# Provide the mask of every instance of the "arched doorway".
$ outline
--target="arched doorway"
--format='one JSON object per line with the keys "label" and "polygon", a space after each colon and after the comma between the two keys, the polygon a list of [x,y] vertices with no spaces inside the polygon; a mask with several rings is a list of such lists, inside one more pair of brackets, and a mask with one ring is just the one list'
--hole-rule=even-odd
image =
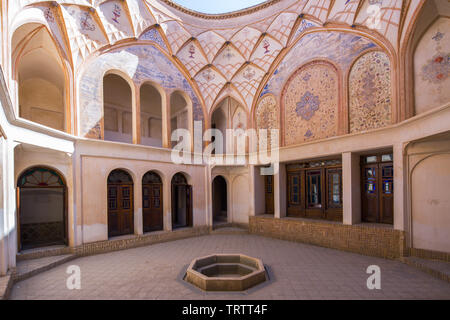
{"label": "arched doorway", "polygon": [[130,175],[124,170],[117,169],[117,170],[112,171],[108,177],[108,237],[130,234],[133,234],[134,230],[134,216],[133,203],[134,199],[133,194],[133,181]]}
{"label": "arched doorway", "polygon": [[214,224],[227,223],[227,187],[226,180],[222,176],[218,176],[214,178],[212,185],[212,200],[213,222]]}
{"label": "arched doorway", "polygon": [[143,176],[142,183],[143,217],[143,231],[146,232],[161,230],[163,229],[163,216],[162,193],[162,181],[159,175],[155,172],[149,171]]}
{"label": "arched doorway", "polygon": [[18,197],[17,202],[18,207],[19,235],[19,250],[28,249],[45,246],[67,244],[66,193],[66,185],[62,177],[52,169],[43,167],[34,167],[27,170],[19,177],[17,185],[18,189],[17,193]]}
{"label": "arched doorway", "polygon": [[184,227],[192,226],[193,222],[192,215],[192,186],[188,185],[186,178],[182,173],[178,173],[173,176],[171,183],[172,189],[172,228],[174,229]]}

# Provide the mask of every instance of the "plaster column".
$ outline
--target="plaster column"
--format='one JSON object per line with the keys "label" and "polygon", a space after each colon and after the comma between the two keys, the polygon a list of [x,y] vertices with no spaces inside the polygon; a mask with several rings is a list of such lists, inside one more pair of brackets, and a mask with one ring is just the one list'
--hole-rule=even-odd
{"label": "plaster column", "polygon": [[394,201],[393,205],[394,209],[394,229],[399,230],[405,231],[407,222],[406,220],[405,189],[405,181],[406,175],[404,171],[405,165],[405,160],[403,154],[403,143],[398,143],[393,146],[393,157],[394,177],[393,181],[394,187]]}
{"label": "plaster column", "polygon": [[18,250],[17,245],[17,230],[16,207],[16,186],[14,174],[14,149],[20,143],[13,142],[9,140],[3,140],[6,145],[2,150],[7,152],[3,158],[5,161],[3,166],[5,174],[3,178],[4,200],[6,212],[4,211],[6,223],[5,225],[6,229],[6,234],[5,234],[8,252],[8,269],[15,268],[16,266],[16,255]]}
{"label": "plaster column", "polygon": [[[255,170],[257,170],[255,166],[253,165],[249,165],[249,173],[250,189],[250,193],[249,195],[250,199],[249,216],[255,216],[256,214],[256,209],[255,211],[256,206],[255,187]],[[231,195],[231,185],[229,189],[227,184],[227,188]],[[231,208],[227,209],[230,211]],[[231,207],[231,202],[230,205]]]}
{"label": "plaster column", "polygon": [[135,182],[134,183],[134,234],[138,235],[142,235],[143,233],[143,219],[142,202],[143,204],[142,197],[142,180],[140,180],[138,175]]}
{"label": "plaster column", "polygon": [[[232,190],[232,180],[229,175],[226,180],[225,178],[226,183],[227,197],[227,221],[228,223],[232,223],[233,221],[232,216],[233,218],[233,213]],[[250,211],[249,215],[252,215],[252,201],[250,201]],[[252,196],[251,185],[250,188],[250,195],[248,196]]]}
{"label": "plaster column", "polygon": [[140,144],[141,142],[141,122],[140,117],[141,113],[140,108],[140,89],[138,85],[135,85],[134,92],[134,97],[132,100],[132,140],[133,144]]}
{"label": "plaster column", "polygon": [[277,173],[273,175],[273,181],[274,203],[274,217],[279,219],[286,216],[286,170],[284,164],[279,164],[279,169]]}
{"label": "plaster column", "polygon": [[211,170],[212,170],[210,166],[206,166],[205,169],[205,176],[204,174],[205,180],[204,179],[205,185],[205,191],[206,189],[205,200],[206,206],[205,223],[206,225],[212,228],[213,226],[213,212],[212,203],[213,199],[212,192],[212,185],[213,181],[212,179]]}
{"label": "plaster column", "polygon": [[162,109],[162,144],[163,148],[171,148],[171,144],[170,137],[171,139],[170,126],[170,104],[171,96],[170,92],[165,92],[165,106],[164,104],[164,100],[161,102],[163,102]]}
{"label": "plaster column", "polygon": [[163,184],[163,229],[166,231],[172,231],[172,224],[171,203],[171,177],[167,176]]}
{"label": "plaster column", "polygon": [[7,175],[5,166],[6,162],[6,152],[5,141],[2,136],[0,139],[0,196],[0,276],[6,275],[8,268],[8,254],[7,227],[6,229],[7,223],[5,206],[6,192],[6,185],[5,178]]}
{"label": "plaster column", "polygon": [[351,152],[344,152],[342,155],[342,174],[343,184],[342,182],[343,190],[343,223],[349,225],[355,224],[361,222],[361,199],[360,176],[359,155]]}

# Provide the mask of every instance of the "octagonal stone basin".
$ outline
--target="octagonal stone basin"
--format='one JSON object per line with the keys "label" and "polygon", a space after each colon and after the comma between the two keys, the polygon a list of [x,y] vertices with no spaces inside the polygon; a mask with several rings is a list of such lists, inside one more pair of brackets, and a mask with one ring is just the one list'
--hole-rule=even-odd
{"label": "octagonal stone basin", "polygon": [[240,254],[216,254],[198,258],[193,260],[189,266],[184,280],[206,291],[243,291],[263,282],[266,281],[266,272],[262,261],[259,259]]}

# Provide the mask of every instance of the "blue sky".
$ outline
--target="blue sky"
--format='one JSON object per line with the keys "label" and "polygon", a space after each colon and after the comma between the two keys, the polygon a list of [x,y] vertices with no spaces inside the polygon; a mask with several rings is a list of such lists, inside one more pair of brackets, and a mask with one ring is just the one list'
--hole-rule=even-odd
{"label": "blue sky", "polygon": [[221,13],[226,13],[246,8],[265,2],[265,0],[172,0],[172,1],[185,7],[199,12],[206,13],[214,14]]}

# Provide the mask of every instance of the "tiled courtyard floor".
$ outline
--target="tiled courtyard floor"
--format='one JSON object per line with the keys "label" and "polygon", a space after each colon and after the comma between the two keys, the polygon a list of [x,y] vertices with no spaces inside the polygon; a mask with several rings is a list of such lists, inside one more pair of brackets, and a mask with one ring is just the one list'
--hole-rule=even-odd
{"label": "tiled courtyard floor", "polygon": [[[217,234],[181,240],[76,259],[14,285],[10,298],[15,299],[257,299],[445,299],[450,299],[450,284],[397,261],[392,261],[297,243],[250,235],[221,235]],[[213,253],[241,253],[260,258],[270,270],[271,280],[244,293],[205,293],[180,280],[192,258],[208,255]],[[81,290],[67,290],[66,285],[67,275],[66,270],[69,265],[78,265],[81,269]],[[367,277],[366,270],[369,265],[378,265],[381,269],[381,290],[369,290],[366,285]]]}

